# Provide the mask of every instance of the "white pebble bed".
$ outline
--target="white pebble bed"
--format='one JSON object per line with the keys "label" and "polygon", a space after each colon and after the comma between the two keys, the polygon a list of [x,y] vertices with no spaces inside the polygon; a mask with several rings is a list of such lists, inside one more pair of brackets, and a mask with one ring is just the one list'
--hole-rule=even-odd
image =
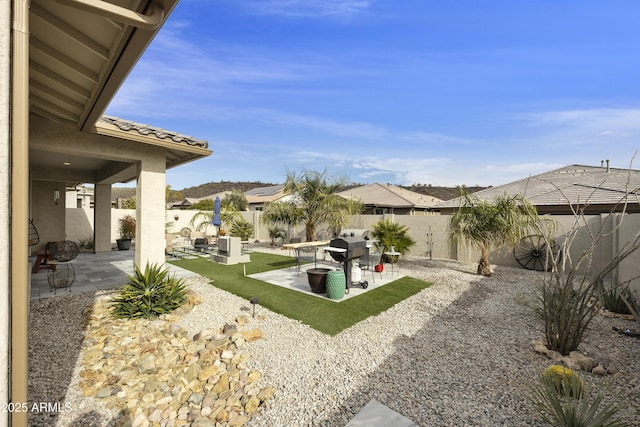
{"label": "white pebble bed", "polygon": [[[262,320],[252,318],[248,301],[211,286],[205,278],[188,279],[191,286],[205,301],[177,322],[192,334],[209,327],[219,327],[243,314],[251,319],[245,328],[261,328],[266,338],[246,345],[243,350],[251,354],[251,367],[262,372],[261,383],[275,387],[276,394],[267,407],[250,419],[247,426],[345,426],[370,399],[375,399],[421,426],[507,426],[540,425],[534,410],[524,395],[528,385],[536,381],[540,370],[552,362],[532,351],[531,340],[543,335],[543,322],[534,310],[537,296],[535,285],[542,279],[542,273],[497,266],[492,278],[475,275],[475,266],[454,261],[407,258],[401,264],[402,272],[434,284],[377,316],[371,317],[332,337],[259,306],[255,310]],[[92,399],[85,399],[71,389],[78,379],[77,359],[82,331],[80,321],[82,309],[93,300],[94,294],[81,294],[31,302],[29,400],[67,403],[72,408],[71,412],[30,414],[31,425],[111,425],[114,415]],[[607,353],[620,372],[605,379],[615,381],[610,391],[620,406],[623,419],[631,425],[640,425],[640,339],[625,337],[611,331],[613,326],[639,329],[635,322],[598,316],[593,321],[580,349],[585,353]],[[604,378],[582,374],[600,384]]]}

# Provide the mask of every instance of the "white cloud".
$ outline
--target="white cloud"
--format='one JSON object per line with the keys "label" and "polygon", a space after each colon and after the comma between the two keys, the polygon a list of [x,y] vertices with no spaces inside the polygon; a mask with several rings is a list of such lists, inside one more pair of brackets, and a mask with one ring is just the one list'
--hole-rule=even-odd
{"label": "white cloud", "polygon": [[633,140],[637,141],[640,134],[640,109],[600,109],[553,111],[521,115],[517,117],[524,120],[530,131],[537,132],[552,144],[571,145],[586,145],[608,141],[612,138],[619,143],[625,143]]}

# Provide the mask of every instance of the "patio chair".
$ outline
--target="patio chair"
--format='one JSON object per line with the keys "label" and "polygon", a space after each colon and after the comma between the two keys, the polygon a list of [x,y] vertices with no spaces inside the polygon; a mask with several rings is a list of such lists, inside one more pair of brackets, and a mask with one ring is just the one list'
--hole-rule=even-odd
{"label": "patio chair", "polygon": [[56,293],[58,288],[67,288],[71,291],[71,286],[74,282],[76,277],[75,270],[71,261],[75,259],[79,253],[79,247],[74,241],[57,241],[51,245],[50,252],[52,260],[47,262],[55,268],[49,269],[47,277],[51,290]]}
{"label": "patio chair", "polygon": [[296,249],[297,274],[299,275],[301,268],[302,264],[310,262],[316,262],[316,248],[311,246],[303,246]]}
{"label": "patio chair", "polygon": [[175,250],[179,243],[175,238],[176,237],[170,234],[166,234],[165,237],[165,254],[170,256],[175,257]]}
{"label": "patio chair", "polygon": [[[382,248],[378,246],[373,253],[369,252],[370,251],[365,252],[365,256],[361,257],[358,261],[360,268],[364,270],[370,270],[372,275],[373,282],[375,283],[375,266],[381,263],[382,253]],[[379,271],[380,275],[382,280],[382,271]]]}

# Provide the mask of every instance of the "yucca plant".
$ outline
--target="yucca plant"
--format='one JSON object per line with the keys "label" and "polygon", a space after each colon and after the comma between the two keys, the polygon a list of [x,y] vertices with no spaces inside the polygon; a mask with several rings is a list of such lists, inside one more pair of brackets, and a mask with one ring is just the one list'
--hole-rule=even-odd
{"label": "yucca plant", "polygon": [[593,382],[583,383],[582,379],[576,374],[566,376],[559,382],[556,376],[542,374],[540,383],[530,386],[529,392],[526,396],[536,409],[542,421],[554,426],[569,427],[624,427],[625,423],[615,418],[619,409],[615,404],[603,404],[604,398],[612,383],[604,384],[593,394]]}
{"label": "yucca plant", "polygon": [[112,314],[118,318],[128,318],[132,319],[143,318],[151,319],[173,311],[181,306],[186,300],[186,287],[183,279],[179,279],[172,275],[167,270],[156,264],[147,264],[143,272],[136,265],[134,275],[128,277],[128,283],[119,292],[112,302]]}

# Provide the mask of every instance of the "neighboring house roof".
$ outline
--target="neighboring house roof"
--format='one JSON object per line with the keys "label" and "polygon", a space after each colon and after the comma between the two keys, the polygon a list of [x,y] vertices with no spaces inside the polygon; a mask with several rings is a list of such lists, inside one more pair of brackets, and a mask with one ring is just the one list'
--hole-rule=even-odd
{"label": "neighboring house roof", "polygon": [[[284,185],[276,185],[270,186],[256,188],[249,190],[244,193],[250,205],[255,205],[267,203],[279,200],[287,196],[284,192]],[[180,202],[171,204],[175,207],[183,206],[184,207],[189,206],[199,201],[208,199],[213,200],[217,197],[223,198],[232,191],[224,191],[218,193],[198,198],[186,198]]]}
{"label": "neighboring house roof", "polygon": [[222,200],[226,194],[230,193],[230,191],[225,191],[214,194],[196,198],[190,197],[186,198],[179,202],[174,202],[170,204],[174,207],[187,207],[204,200],[210,200],[215,201],[215,198],[218,197]]}
{"label": "neighboring house roof", "polygon": [[246,197],[249,204],[258,204],[267,203],[279,200],[286,196],[286,194],[284,191],[284,185],[276,185],[270,186],[256,188],[246,191],[244,194]]}
{"label": "neighboring house roof", "polygon": [[390,184],[385,185],[377,183],[372,183],[347,190],[337,193],[343,197],[360,199],[365,206],[400,208],[410,208],[427,209],[443,201],[434,197],[415,192]]}
{"label": "neighboring house roof", "polygon": [[[607,212],[615,205],[621,202],[627,194],[637,195],[640,188],[640,170],[576,165],[570,165],[561,168],[503,185],[489,188],[472,194],[482,200],[491,200],[497,196],[505,195],[522,195],[532,202],[535,206],[548,208],[574,205],[589,205],[591,211],[600,209]],[[436,205],[434,209],[445,209],[458,208],[460,201],[460,197]],[[629,201],[637,206],[638,201],[635,197]]]}

